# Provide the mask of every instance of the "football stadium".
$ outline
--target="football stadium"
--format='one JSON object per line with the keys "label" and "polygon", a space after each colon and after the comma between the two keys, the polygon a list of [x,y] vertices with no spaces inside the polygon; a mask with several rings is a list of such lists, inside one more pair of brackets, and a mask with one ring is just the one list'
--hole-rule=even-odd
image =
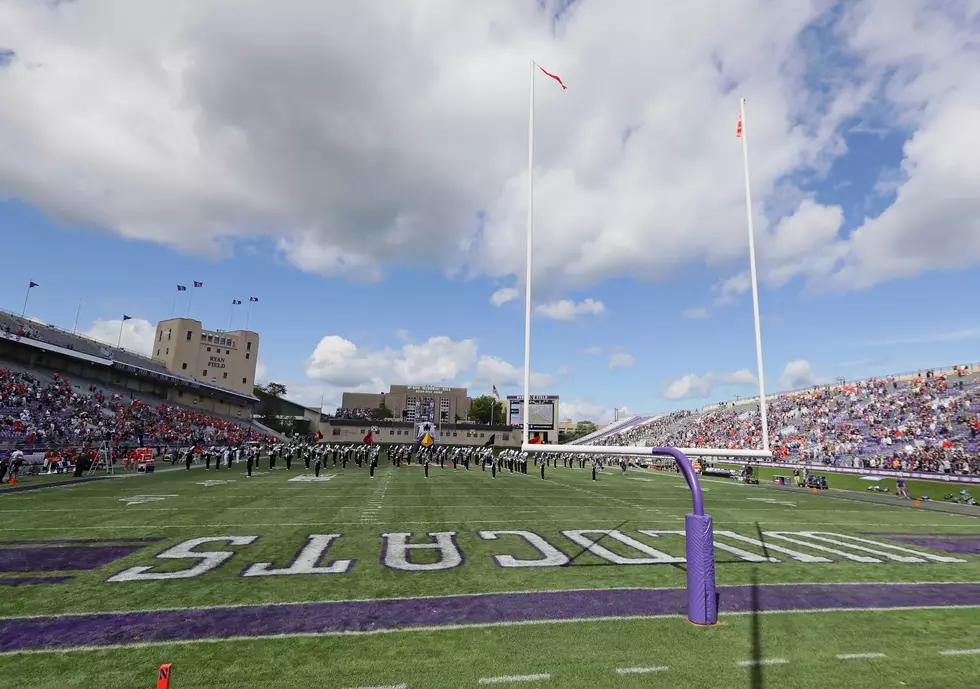
{"label": "football stadium", "polygon": [[0,233],[6,260],[0,275],[0,689],[463,689],[467,687],[841,689],[980,688],[980,365],[974,300],[979,279],[980,7],[966,0],[648,3],[643,0],[332,1],[12,0],[0,3]]}

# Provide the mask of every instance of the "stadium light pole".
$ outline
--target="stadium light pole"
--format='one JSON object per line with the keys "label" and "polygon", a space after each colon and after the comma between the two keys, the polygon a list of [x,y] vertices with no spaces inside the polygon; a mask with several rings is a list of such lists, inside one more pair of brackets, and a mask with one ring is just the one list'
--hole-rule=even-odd
{"label": "stadium light pole", "polygon": [[769,451],[769,435],[765,389],[758,288],[754,234],[747,143],[747,131],[745,111],[746,100],[743,96],[740,101],[740,111],[738,135],[742,141],[746,199],[748,233],[751,287],[752,291],[755,337],[759,390],[759,398],[763,451]]}
{"label": "stadium light pole", "polygon": [[80,314],[81,309],[84,301],[80,298],[76,312],[76,316],[71,334],[76,334],[77,330]]}

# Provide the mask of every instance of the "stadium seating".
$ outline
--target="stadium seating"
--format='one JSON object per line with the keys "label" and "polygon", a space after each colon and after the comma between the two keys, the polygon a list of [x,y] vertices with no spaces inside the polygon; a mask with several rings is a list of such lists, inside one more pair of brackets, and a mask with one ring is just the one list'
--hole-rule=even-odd
{"label": "stadium seating", "polygon": [[[949,376],[926,373],[908,380],[873,379],[842,385],[828,386],[772,397],[766,401],[772,450],[776,459],[841,466],[949,473],[980,473],[980,385],[975,374],[962,369]],[[643,445],[748,449],[761,447],[761,421],[756,402],[735,406],[725,406],[702,412],[683,411],[654,417],[639,417],[608,427],[587,442],[599,445]]]}
{"label": "stadium seating", "polygon": [[120,444],[152,446],[199,443],[211,445],[238,444],[247,440],[267,440],[260,432],[250,431],[240,422],[162,402],[155,403],[147,398],[109,390],[94,384],[74,384],[58,374],[30,372],[5,364],[0,369],[0,445],[23,445],[25,449],[91,444],[105,440]]}

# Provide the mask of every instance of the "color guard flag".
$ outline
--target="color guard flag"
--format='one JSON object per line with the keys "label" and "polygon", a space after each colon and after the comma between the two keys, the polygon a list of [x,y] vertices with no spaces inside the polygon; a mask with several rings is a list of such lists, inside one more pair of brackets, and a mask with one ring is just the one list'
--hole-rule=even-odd
{"label": "color guard flag", "polygon": [[561,86],[563,90],[567,89],[566,85],[563,82],[560,77],[547,71],[539,65],[537,65],[544,74],[558,82]]}
{"label": "color guard flag", "polygon": [[533,437],[527,442],[530,444],[542,444],[542,436],[538,435]]}
{"label": "color guard flag", "polygon": [[362,439],[364,443],[369,445],[373,443],[373,431],[369,431]]}
{"label": "color guard flag", "polygon": [[321,430],[320,432],[318,429],[316,436],[316,440],[319,441],[323,439],[323,435]]}

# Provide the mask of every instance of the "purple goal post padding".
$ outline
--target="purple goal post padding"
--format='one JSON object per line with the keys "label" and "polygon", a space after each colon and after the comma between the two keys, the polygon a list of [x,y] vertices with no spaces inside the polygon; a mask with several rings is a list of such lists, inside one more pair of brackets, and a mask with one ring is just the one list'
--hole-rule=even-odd
{"label": "purple goal post padding", "polygon": [[675,460],[692,493],[692,513],[686,515],[686,548],[687,570],[688,618],[692,623],[702,625],[714,625],[717,621],[717,601],[714,560],[713,527],[711,515],[704,515],[702,490],[692,464],[687,456],[676,448],[655,448],[652,454],[670,456]]}
{"label": "purple goal post padding", "polygon": [[686,534],[688,617],[690,622],[700,625],[714,625],[717,621],[717,596],[716,591],[712,517],[708,515],[687,514],[685,518]]}

